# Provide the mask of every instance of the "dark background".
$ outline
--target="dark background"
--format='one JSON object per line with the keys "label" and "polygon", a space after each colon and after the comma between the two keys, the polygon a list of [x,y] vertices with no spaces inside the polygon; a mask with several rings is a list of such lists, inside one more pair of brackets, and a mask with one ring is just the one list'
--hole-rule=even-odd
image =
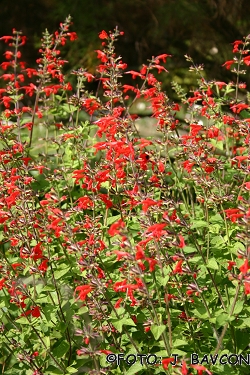
{"label": "dark background", "polygon": [[[230,71],[221,66],[227,60],[232,60],[232,42],[250,34],[250,0],[97,0],[14,0],[10,1],[2,0],[0,4],[0,35],[11,35],[13,27],[21,31],[29,38],[27,44],[22,50],[23,60],[28,62],[29,66],[34,66],[42,32],[47,28],[49,32],[53,33],[69,14],[73,17],[73,25],[70,31],[76,31],[79,39],[73,43],[68,43],[64,50],[64,56],[69,62],[67,67],[68,71],[82,66],[94,73],[97,63],[95,50],[100,48],[101,44],[98,34],[103,29],[107,31],[112,30],[118,25],[120,31],[126,32],[117,44],[117,53],[121,55],[131,70],[137,70],[151,57],[164,53],[173,54],[173,59],[169,59],[166,66],[171,74],[162,76],[167,92],[173,79],[190,89],[195,84],[196,78],[188,72],[189,63],[184,59],[184,54],[190,55],[198,65],[203,63],[205,67],[205,75],[206,79],[229,80],[234,78]],[[5,51],[6,45],[2,42],[0,46],[0,56]],[[241,80],[250,83],[250,78],[243,76]]]}

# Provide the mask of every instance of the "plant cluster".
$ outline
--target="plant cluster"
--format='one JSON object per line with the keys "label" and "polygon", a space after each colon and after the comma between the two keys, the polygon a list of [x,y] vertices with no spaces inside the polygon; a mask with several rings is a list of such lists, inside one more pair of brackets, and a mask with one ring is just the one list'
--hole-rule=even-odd
{"label": "plant cluster", "polygon": [[[196,66],[190,57],[186,57],[198,78],[196,89],[187,95],[178,84],[172,83],[181,103],[173,103],[162,89],[159,74],[167,71],[164,65],[171,56],[164,54],[154,57],[138,71],[126,71],[127,66],[115,52],[115,42],[123,33],[116,29],[110,32],[101,31],[102,49],[96,51],[100,63],[95,76],[82,67],[72,73],[76,81],[76,91],[63,74],[64,61],[60,56],[60,49],[68,40],[75,41],[77,34],[69,31],[71,20],[69,16],[54,35],[44,32],[36,69],[28,68],[21,58],[20,48],[27,40],[21,33],[13,30],[13,35],[0,38],[8,45],[0,76],[6,83],[0,91],[1,98],[0,203],[0,267],[1,373],[27,375],[88,373],[103,374],[247,374],[249,366],[250,290],[249,264],[250,250],[249,166],[250,124],[249,103],[242,100],[247,86],[239,80],[250,62],[249,37],[233,43],[234,58],[223,65],[235,73],[235,82],[206,81],[202,75],[203,66]],[[137,128],[137,116],[130,113],[130,108],[138,98],[143,98],[151,107],[159,137],[144,137]],[[186,133],[182,134],[183,123],[177,118],[182,106],[188,109],[185,121]],[[136,84],[126,86],[122,81],[123,74],[131,74]],[[98,90],[95,95],[87,90],[88,82],[98,81]],[[35,141],[35,132],[41,125],[44,135]],[[195,352],[200,361],[189,360]],[[89,119],[83,121],[83,113],[88,113]],[[36,152],[41,143],[44,152]]]}

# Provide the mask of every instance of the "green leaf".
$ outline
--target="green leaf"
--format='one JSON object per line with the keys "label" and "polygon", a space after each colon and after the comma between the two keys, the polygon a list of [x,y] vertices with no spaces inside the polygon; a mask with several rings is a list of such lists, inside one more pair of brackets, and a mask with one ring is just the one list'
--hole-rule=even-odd
{"label": "green leaf", "polygon": [[219,269],[217,261],[214,259],[216,258],[212,258],[208,260],[207,267],[212,269],[217,270]]}
{"label": "green leaf", "polygon": [[190,257],[189,262],[193,263],[197,263],[198,264],[202,259],[202,257],[200,256],[196,256],[191,258]]}
{"label": "green leaf", "polygon": [[139,371],[143,370],[141,369],[145,370],[145,366],[141,365],[140,362],[137,362],[131,366],[128,371],[126,371],[125,375],[132,375],[138,372]]}
{"label": "green leaf", "polygon": [[185,255],[187,252],[187,254],[192,253],[194,253],[198,250],[196,248],[189,246],[185,246],[184,251]]}
{"label": "green leaf", "polygon": [[78,108],[71,104],[70,105],[65,103],[65,105],[64,103],[61,107],[65,112],[70,113],[77,111]]}
{"label": "green leaf", "polygon": [[192,311],[194,315],[198,317],[199,318],[204,319],[208,319],[208,314],[205,307],[201,305],[200,306],[196,308],[196,309]]}
{"label": "green leaf", "polygon": [[225,326],[225,325],[229,320],[229,314],[228,314],[224,312],[222,312],[219,316],[218,315],[216,319],[218,326],[218,327]]}
{"label": "green leaf", "polygon": [[73,373],[77,373],[78,371],[79,370],[72,367],[67,367],[66,369],[68,373],[73,374]]}
{"label": "green leaf", "polygon": [[173,343],[173,347],[184,346],[185,345],[189,345],[188,342],[185,341],[180,339],[176,339]]}
{"label": "green leaf", "polygon": [[213,245],[217,245],[215,246],[218,247],[223,244],[224,246],[225,242],[225,241],[222,236],[214,236],[211,240],[211,244]]}
{"label": "green leaf", "polygon": [[[235,307],[233,313],[233,314],[237,315],[235,314],[239,314],[242,310],[244,305],[244,301],[238,300],[235,305]],[[231,311],[231,306],[230,309]]]}
{"label": "green leaf", "polygon": [[243,318],[238,319],[240,318],[238,318],[235,323],[235,324],[239,329],[250,328],[250,317],[245,317]]}
{"label": "green leaf", "polygon": [[60,342],[56,347],[52,349],[52,352],[55,357],[60,358],[64,356],[67,352],[68,351],[70,346],[68,342],[64,340],[65,341]]}
{"label": "green leaf", "polygon": [[115,216],[114,216],[107,218],[107,226],[111,225],[112,224],[120,219],[121,219],[121,215],[117,215]]}
{"label": "green leaf", "polygon": [[209,224],[205,221],[201,220],[193,220],[193,225],[192,223],[191,229],[200,228],[207,227],[208,225]]}
{"label": "green leaf", "polygon": [[210,139],[211,144],[216,147],[216,148],[220,150],[224,150],[224,143],[223,141],[219,141],[216,139]]}
{"label": "green leaf", "polygon": [[64,374],[64,372],[56,367],[51,365],[47,368],[47,371],[43,374],[48,375],[57,375]]}
{"label": "green leaf", "polygon": [[216,215],[212,216],[209,220],[211,223],[224,222],[224,221],[221,215],[219,214],[214,214]]}
{"label": "green leaf", "polygon": [[123,325],[136,326],[136,325],[132,319],[130,318],[124,318],[119,320],[113,321],[112,322],[112,323],[117,330],[118,330],[121,334],[122,330]]}
{"label": "green leaf", "polygon": [[221,231],[221,224],[214,224],[212,225],[213,224],[209,225],[209,232],[212,233],[219,234]]}
{"label": "green leaf", "polygon": [[68,267],[57,270],[54,272],[54,276],[56,280],[58,280],[66,274],[70,269],[69,265]]}
{"label": "green leaf", "polygon": [[165,331],[166,327],[165,325],[152,325],[151,327],[151,331],[156,341],[157,340],[158,340],[164,331]]}
{"label": "green leaf", "polygon": [[43,286],[42,292],[43,291],[49,291],[50,292],[55,291],[55,286],[51,285],[47,284],[49,285]]}
{"label": "green leaf", "polygon": [[18,319],[17,318],[16,323],[17,323],[25,325],[30,325],[30,324],[29,320],[25,317],[22,317]]}
{"label": "green leaf", "polygon": [[86,306],[84,306],[80,308],[77,313],[79,315],[84,314],[88,312],[88,307]]}

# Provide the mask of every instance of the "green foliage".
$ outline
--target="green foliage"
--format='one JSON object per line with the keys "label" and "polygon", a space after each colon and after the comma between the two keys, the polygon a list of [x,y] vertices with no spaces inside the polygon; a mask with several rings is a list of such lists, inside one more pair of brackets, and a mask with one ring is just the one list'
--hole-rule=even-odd
{"label": "green foliage", "polygon": [[[13,50],[5,53],[6,72],[2,78],[8,82],[1,93],[0,172],[1,179],[0,216],[1,233],[0,242],[0,292],[1,348],[0,371],[6,374],[26,374],[30,375],[87,373],[92,374],[183,374],[205,371],[209,374],[232,374],[229,358],[234,353],[237,360],[248,353],[250,324],[249,281],[249,118],[239,114],[250,107],[239,99],[239,92],[247,87],[238,78],[250,61],[249,38],[233,43],[235,57],[224,64],[237,74],[235,83],[205,80],[202,66],[197,66],[188,55],[191,71],[199,76],[196,90],[186,97],[179,85],[173,85],[183,104],[188,107],[185,133],[177,117],[181,104],[171,102],[158,79],[159,74],[166,71],[167,53],[152,58],[139,72],[132,70],[125,72],[142,83],[130,86],[121,81],[127,66],[116,53],[115,42],[123,33],[116,29],[108,34],[104,30],[98,35],[102,42],[102,50],[96,50],[100,63],[96,70],[96,79],[100,82],[100,94],[95,96],[87,91],[86,84],[95,77],[83,67],[72,72],[77,88],[75,92],[62,71],[65,62],[59,49],[69,40],[74,41],[77,35],[69,30],[72,18],[68,17],[53,36],[47,31],[43,35],[37,69],[29,69],[21,63],[19,50],[26,41],[20,31],[1,38]],[[138,128],[133,110],[139,96],[148,104],[155,122],[155,136],[147,136]],[[234,367],[234,375],[247,374],[247,363]],[[34,98],[34,107],[23,106],[21,101],[24,96]],[[41,138],[36,141],[36,127],[41,127]],[[193,353],[200,360],[191,362]],[[172,356],[178,357],[174,367]],[[191,11],[195,12],[196,6],[192,4]],[[226,363],[218,361],[224,356]]]}

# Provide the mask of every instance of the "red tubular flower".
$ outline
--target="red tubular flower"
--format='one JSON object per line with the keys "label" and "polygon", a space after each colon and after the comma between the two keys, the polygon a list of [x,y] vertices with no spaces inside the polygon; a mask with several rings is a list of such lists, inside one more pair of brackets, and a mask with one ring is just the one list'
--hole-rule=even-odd
{"label": "red tubular flower", "polygon": [[111,226],[108,231],[108,234],[111,236],[113,236],[120,233],[120,231],[119,230],[125,227],[125,223],[121,220],[123,219],[119,219],[118,221],[111,225]]}
{"label": "red tubular flower", "polygon": [[246,56],[248,57],[243,58],[243,62],[248,66],[250,65],[250,56]]}
{"label": "red tubular flower", "polygon": [[141,246],[137,245],[136,257],[134,258],[137,260],[141,259],[145,259],[145,254]]}
{"label": "red tubular flower", "polygon": [[14,37],[12,36],[4,36],[0,38],[0,40],[4,40],[5,43],[8,43],[14,39]]}
{"label": "red tubular flower", "polygon": [[158,64],[161,59],[164,63],[166,63],[167,57],[172,57],[172,55],[168,54],[160,54],[162,55],[158,55],[155,59],[155,62]]}
{"label": "red tubular flower", "polygon": [[139,77],[142,79],[145,79],[145,76],[138,72],[134,71],[129,71],[125,73],[127,74],[131,74],[132,75],[132,79],[136,79],[134,78]]}
{"label": "red tubular flower", "polygon": [[183,273],[182,266],[183,260],[182,260],[178,261],[178,262],[173,271],[173,273],[179,273],[179,274]]}
{"label": "red tubular flower", "polygon": [[143,212],[147,212],[149,207],[153,206],[157,206],[155,205],[159,206],[161,205],[161,201],[157,201],[159,202],[152,200],[154,199],[149,198],[145,199],[142,203],[142,208]]}
{"label": "red tubular flower", "polygon": [[160,237],[164,234],[166,233],[166,231],[162,229],[166,226],[166,223],[158,223],[153,225],[148,228],[147,227],[146,233],[149,233],[153,235],[153,237],[159,238]]}
{"label": "red tubular flower", "polygon": [[234,60],[228,60],[230,61],[226,61],[222,66],[225,66],[226,68],[226,69],[230,70],[232,64],[236,63],[235,62]]}
{"label": "red tubular flower", "polygon": [[250,266],[248,264],[248,259],[245,259],[245,261],[239,269],[243,274],[245,274],[249,271],[247,270],[250,269]]}
{"label": "red tubular flower", "polygon": [[212,375],[212,374],[205,366],[199,365],[191,365],[189,366],[197,370],[197,375],[202,375],[203,373],[204,370],[207,374]]}
{"label": "red tubular flower", "polygon": [[183,162],[183,166],[185,170],[189,173],[191,172],[193,167],[195,164],[194,162],[189,162],[191,161],[187,160]]}
{"label": "red tubular flower", "polygon": [[5,283],[6,279],[4,278],[0,280],[0,290],[4,289],[2,288],[5,287]]}
{"label": "red tubular flower", "polygon": [[224,82],[218,81],[214,83],[214,84],[218,86],[220,90],[224,87],[222,86],[224,86],[228,85]]}
{"label": "red tubular flower", "polygon": [[244,215],[239,213],[240,210],[237,208],[233,209],[227,209],[225,210],[226,214],[226,217],[230,219],[231,221],[232,222],[236,222],[237,218],[243,217]]}
{"label": "red tubular flower", "polygon": [[131,256],[128,252],[116,250],[114,250],[113,253],[115,253],[117,256],[117,261],[120,261],[122,259],[127,259],[131,258]]}
{"label": "red tubular flower", "polygon": [[97,52],[97,58],[101,60],[101,62],[105,63],[108,62],[108,59],[105,53],[100,50],[96,50],[95,52]]}
{"label": "red tubular flower", "polygon": [[32,315],[32,316],[37,318],[41,316],[40,309],[38,306],[34,306],[36,307],[33,307],[29,310],[28,310],[21,315],[21,316],[25,316]]}
{"label": "red tubular flower", "polygon": [[70,41],[73,41],[77,39],[78,37],[76,33],[77,32],[69,32],[66,34],[70,37]]}
{"label": "red tubular flower", "polygon": [[182,375],[188,375],[188,369],[185,361],[183,359],[182,364],[181,371]]}
{"label": "red tubular flower", "polygon": [[76,287],[74,295],[77,292],[79,292],[79,295],[77,299],[79,299],[83,301],[85,301],[85,300],[87,296],[93,289],[90,285],[84,285]]}
{"label": "red tubular flower", "polygon": [[119,308],[121,303],[123,300],[123,298],[121,298],[115,303],[114,308]]}
{"label": "red tubular flower", "polygon": [[103,40],[104,39],[108,39],[108,33],[107,35],[106,31],[102,30],[103,31],[99,33],[99,38]]}
{"label": "red tubular flower", "polygon": [[42,243],[40,241],[33,249],[31,255],[31,257],[35,260],[41,259],[43,257],[43,253],[41,247]]}
{"label": "red tubular flower", "polygon": [[244,283],[245,293],[246,295],[250,294],[250,280],[248,277],[249,280],[245,281]]}
{"label": "red tubular flower", "polygon": [[242,110],[250,108],[249,107],[249,105],[247,104],[239,103],[241,104],[236,104],[230,107],[233,112],[236,113],[240,113]]}
{"label": "red tubular flower", "polygon": [[166,358],[162,360],[162,364],[164,369],[167,370],[170,363],[170,362],[174,362],[176,360],[172,357],[170,358]]}
{"label": "red tubular flower", "polygon": [[236,262],[232,261],[228,261],[228,267],[227,268],[229,271],[232,270],[233,266],[236,265]]}
{"label": "red tubular flower", "polygon": [[48,259],[46,259],[42,261],[38,268],[41,272],[46,272],[48,267]]}
{"label": "red tubular flower", "polygon": [[149,271],[152,272],[155,270],[155,267],[158,262],[156,262],[158,261],[152,258],[148,258],[147,256],[146,260],[149,264]]}
{"label": "red tubular flower", "polygon": [[184,239],[182,235],[179,235],[180,244],[179,245],[180,248],[184,248],[186,246],[185,243]]}
{"label": "red tubular flower", "polygon": [[91,200],[88,196],[84,196],[82,197],[81,197],[77,200],[78,204],[77,206],[82,209],[86,209],[93,206],[93,202]]}

